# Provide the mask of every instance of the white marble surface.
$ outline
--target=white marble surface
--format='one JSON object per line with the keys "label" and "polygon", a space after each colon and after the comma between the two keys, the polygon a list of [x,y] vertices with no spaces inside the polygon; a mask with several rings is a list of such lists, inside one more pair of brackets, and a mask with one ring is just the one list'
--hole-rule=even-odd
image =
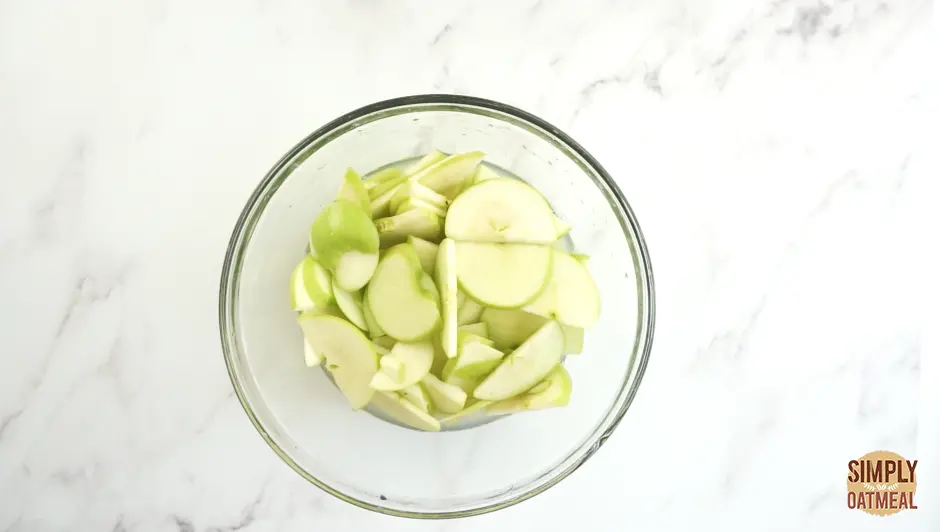
{"label": "white marble surface", "polygon": [[[260,0],[139,2],[4,0],[0,10],[0,530],[233,531],[716,530],[940,530],[940,366],[936,340],[928,339],[928,310],[935,309],[935,229],[936,173],[926,148],[935,108],[933,3],[923,0],[798,0],[433,2]],[[654,354],[638,398],[617,432],[594,458],[561,485],[519,506],[467,521],[423,522],[394,519],[351,507],[307,484],[269,451],[241,411],[224,370],[217,332],[217,288],[222,258],[235,218],[262,175],[289,146],[326,121],[359,105],[393,96],[425,92],[453,92],[495,98],[539,114],[579,139],[614,174],[642,221],[655,265],[659,308]],[[918,511],[879,519],[845,509],[845,462],[880,447],[919,459]]]}

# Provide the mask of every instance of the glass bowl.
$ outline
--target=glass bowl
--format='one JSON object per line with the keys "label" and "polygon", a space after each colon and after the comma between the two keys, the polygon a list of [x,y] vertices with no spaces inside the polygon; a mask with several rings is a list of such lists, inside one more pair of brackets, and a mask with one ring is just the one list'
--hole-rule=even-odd
{"label": "glass bowl", "polygon": [[[262,437],[291,468],[320,488],[354,505],[390,515],[421,518],[463,517],[508,507],[547,490],[584,463],[606,440],[623,417],[637,391],[650,353],[654,319],[653,279],[648,254],[637,220],[617,185],[596,160],[567,135],[533,115],[507,105],[479,98],[424,94],[371,104],[334,120],[298,143],[270,170],[250,198],[234,228],[223,266],[219,302],[221,338],[227,369],[240,402]],[[573,226],[570,237],[575,250],[590,256],[588,264],[603,298],[600,321],[585,333],[583,354],[567,357],[565,364],[572,378],[573,390],[569,406],[501,417],[489,423],[462,430],[423,434],[351,409],[322,369],[304,367],[301,334],[288,301],[288,280],[292,269],[305,253],[309,227],[320,210],[335,197],[348,165],[362,173],[395,161],[416,157],[436,148],[449,153],[482,150],[487,161],[530,182],[548,199],[558,216]]]}

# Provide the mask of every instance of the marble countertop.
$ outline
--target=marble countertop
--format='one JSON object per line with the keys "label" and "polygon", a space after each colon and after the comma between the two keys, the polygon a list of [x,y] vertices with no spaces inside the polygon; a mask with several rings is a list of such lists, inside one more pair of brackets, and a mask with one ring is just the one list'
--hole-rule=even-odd
{"label": "marble countertop", "polygon": [[[936,261],[928,251],[928,200],[935,185],[926,147],[931,101],[931,1],[824,0],[423,2],[262,0],[133,2],[13,0],[0,5],[0,531],[248,531],[703,530],[726,531],[940,530],[940,359],[926,319]],[[550,491],[511,509],[468,520],[426,522],[397,519],[354,508],[307,484],[269,450],[242,412],[225,372],[217,329],[217,290],[223,254],[237,215],[260,178],[287,148],[321,124],[355,107],[392,96],[430,92],[469,94],[496,99],[536,113],[574,136],[610,170],[631,202],[647,236],[657,279],[658,316],[654,350],[640,393],[617,432],[587,464]],[[918,510],[881,518],[846,509],[846,462],[878,448],[919,460]]]}

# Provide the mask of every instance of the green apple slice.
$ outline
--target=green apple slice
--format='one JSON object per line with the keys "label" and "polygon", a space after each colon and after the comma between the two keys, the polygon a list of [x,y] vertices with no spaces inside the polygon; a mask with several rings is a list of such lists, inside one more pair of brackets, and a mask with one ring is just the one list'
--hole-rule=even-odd
{"label": "green apple slice", "polygon": [[374,391],[370,385],[371,380],[378,369],[378,357],[372,344],[355,326],[340,318],[324,314],[318,315],[301,314],[297,319],[305,338],[316,352],[324,358],[335,382],[354,409],[363,408],[372,398]]}
{"label": "green apple slice", "polygon": [[521,308],[535,299],[549,280],[552,269],[553,250],[549,247],[529,244],[511,244],[468,242],[457,242],[456,249],[458,284],[468,297],[486,306],[500,308]]}
{"label": "green apple slice", "polygon": [[486,413],[490,415],[496,415],[543,409],[553,407],[566,406],[569,402],[572,389],[572,381],[568,373],[560,363],[535,387],[531,390],[518,396],[496,402],[488,408]]}
{"label": "green apple slice", "polygon": [[310,229],[310,247],[315,250],[320,262],[332,272],[337,285],[348,291],[359,290],[370,280],[378,261],[379,235],[369,215],[355,204],[344,200],[337,200],[328,205],[317,217]]}
{"label": "green apple slice", "polygon": [[392,196],[389,196],[389,201],[394,196],[394,192],[409,179],[401,173],[396,177],[388,179],[378,184],[369,191],[370,200],[374,200],[379,198],[392,191]]}
{"label": "green apple slice", "polygon": [[570,253],[571,257],[586,266],[586,264],[590,257],[588,255],[580,253]]}
{"label": "green apple slice", "polygon": [[390,349],[385,347],[382,345],[375,342],[375,339],[373,339],[373,346],[377,354],[381,357],[390,354]]}
{"label": "green apple slice", "polygon": [[411,176],[440,161],[446,158],[446,154],[438,150],[434,150],[423,156],[420,160],[405,169],[405,174]]}
{"label": "green apple slice", "polygon": [[376,220],[391,216],[390,203],[391,199],[396,192],[397,188],[394,188],[371,200],[370,206],[372,219]]}
{"label": "green apple slice", "polygon": [[409,236],[407,242],[411,244],[417,254],[422,267],[427,274],[434,275],[439,245],[414,236]]}
{"label": "green apple slice", "polygon": [[554,225],[556,233],[555,236],[556,240],[568,234],[572,228],[572,226],[554,215]]}
{"label": "green apple slice", "polygon": [[502,176],[490,168],[486,163],[481,163],[477,168],[474,175],[472,183],[475,184],[480,183],[487,180],[501,178]]}
{"label": "green apple slice", "polygon": [[464,325],[478,321],[484,309],[484,307],[472,299],[464,298],[463,302],[460,306],[458,313],[458,325]]}
{"label": "green apple slice", "polygon": [[376,392],[372,398],[371,403],[378,410],[393,419],[407,426],[421,430],[435,432],[440,430],[441,426],[438,420],[409,401],[395,393],[383,392]]}
{"label": "green apple slice", "polygon": [[[495,402],[491,401],[477,401],[472,398],[468,398],[468,405],[464,408],[456,413],[448,416],[442,417],[440,421],[442,425],[452,425],[475,414],[484,412]],[[469,401],[475,401],[470,404]]]}
{"label": "green apple slice", "polygon": [[458,332],[463,332],[486,338],[488,338],[488,328],[486,323],[482,322],[478,322],[474,323],[461,325],[458,328]]}
{"label": "green apple slice", "polygon": [[600,297],[597,287],[585,266],[569,254],[553,250],[554,260],[552,272],[547,285],[540,295],[523,308],[528,312],[546,317],[574,327],[587,328],[596,323],[600,312]]}
{"label": "green apple slice", "polygon": [[[447,383],[455,386],[463,390],[471,398],[475,389],[480,383],[480,379],[471,379],[450,374],[443,380]],[[451,360],[447,363],[452,366],[456,359],[449,359]],[[447,369],[445,368],[445,374]]]}
{"label": "green apple slice", "polygon": [[374,338],[386,335],[385,334],[384,330],[379,326],[371,312],[370,306],[368,303],[368,294],[364,293],[361,307],[364,320],[370,337]]}
{"label": "green apple slice", "polygon": [[476,151],[466,153],[451,155],[414,174],[412,178],[438,193],[448,198],[455,197],[465,182],[472,174],[484,157],[482,152]]}
{"label": "green apple slice", "polygon": [[431,241],[439,240],[441,235],[441,218],[436,214],[421,208],[418,208],[393,216],[375,220],[375,226],[381,243],[381,247],[385,248],[405,242],[409,236],[414,236]]}
{"label": "green apple slice", "polygon": [[405,364],[400,359],[389,354],[380,358],[379,362],[380,372],[387,376],[396,382],[402,382],[405,378]]}
{"label": "green apple slice", "polygon": [[343,200],[359,205],[365,212],[371,214],[370,199],[367,191],[360,176],[352,168],[348,168],[344,176],[344,181],[340,188],[337,198]]}
{"label": "green apple slice", "polygon": [[[363,188],[369,193],[376,189],[379,185],[397,180],[399,180],[404,174],[400,168],[394,167],[389,167],[369,174],[363,181]],[[370,194],[370,199],[374,198]]]}
{"label": "green apple slice", "polygon": [[389,249],[380,262],[373,277],[366,290],[371,313],[377,323],[387,335],[400,341],[416,341],[427,337],[439,327],[441,321],[437,303],[433,300],[433,292],[423,285],[422,278],[428,276],[422,269],[414,249],[408,243]]}
{"label": "green apple slice", "polygon": [[316,308],[326,307],[333,301],[332,280],[329,271],[325,268],[311,256],[307,255],[293,270],[290,281],[290,300],[291,308],[297,311],[306,311]]}
{"label": "green apple slice", "polygon": [[502,349],[514,349],[520,345],[546,323],[547,319],[521,310],[505,310],[490,308],[486,308],[480,316],[480,320],[487,325],[488,333],[487,337],[494,341],[497,348]]}
{"label": "green apple slice", "polygon": [[393,210],[396,215],[405,213],[411,210],[420,209],[433,213],[442,218],[447,214],[445,209],[432,204],[420,199],[414,198],[409,198],[398,205],[397,209]]}
{"label": "green apple slice", "polygon": [[388,351],[398,342],[393,338],[386,335],[377,337],[372,339],[373,343],[382,348],[386,350],[380,354],[388,354]]}
{"label": "green apple slice", "polygon": [[494,341],[488,338],[465,331],[458,331],[457,335],[458,349],[458,354],[463,345],[469,343],[480,343],[492,347],[496,344]]}
{"label": "green apple slice", "polygon": [[367,330],[368,326],[364,316],[362,305],[362,296],[359,291],[349,292],[342,289],[334,277],[333,282],[333,291],[336,302],[339,308],[350,322],[362,330]]}
{"label": "green apple slice", "polygon": [[424,388],[421,382],[413,384],[403,389],[398,392],[401,396],[425,412],[430,412],[432,407],[432,398],[428,390]]}
{"label": "green apple slice", "polygon": [[442,381],[432,374],[429,374],[422,379],[420,385],[429,395],[433,406],[437,411],[450,414],[458,412],[464,407],[467,399],[467,394],[459,387]]}
{"label": "green apple slice", "polygon": [[308,367],[315,367],[321,364],[323,360],[323,358],[313,347],[305,338],[303,342],[304,346],[304,355],[305,365]]}
{"label": "green apple slice", "polygon": [[458,316],[457,297],[456,246],[453,240],[445,238],[441,243],[438,251],[435,270],[437,285],[441,298],[441,312],[443,323],[441,339],[444,352],[449,358],[457,355],[457,320]]}
{"label": "green apple slice", "polygon": [[382,391],[398,391],[418,382],[429,373],[433,360],[433,348],[428,340],[414,343],[402,342],[396,343],[387,357],[397,358],[405,368],[401,379],[394,379],[382,372],[375,373],[370,383],[371,388]]}
{"label": "green apple slice", "polygon": [[554,321],[549,321],[524,342],[521,346],[507,356],[474,390],[473,394],[475,398],[483,400],[501,400],[517,395],[533,387],[549,373],[560,361],[563,354],[564,338],[561,327]]}
{"label": "green apple slice", "polygon": [[445,235],[459,241],[528,243],[550,244],[556,240],[555,216],[546,200],[530,185],[512,178],[498,178],[484,181],[471,187],[458,196],[448,208],[445,226]]}
{"label": "green apple slice", "polygon": [[461,345],[461,351],[449,373],[450,376],[468,379],[481,379],[490,373],[499,365],[503,358],[504,353],[488,345],[478,342],[469,342]]}
{"label": "green apple slice", "polygon": [[583,351],[584,329],[563,324],[560,324],[562,328],[565,340],[564,345],[564,354],[579,354]]}
{"label": "green apple slice", "polygon": [[423,185],[414,178],[410,178],[399,187],[390,202],[390,209],[397,212],[403,210],[400,205],[409,200],[418,200],[433,205],[438,208],[445,211],[449,202],[446,197]]}

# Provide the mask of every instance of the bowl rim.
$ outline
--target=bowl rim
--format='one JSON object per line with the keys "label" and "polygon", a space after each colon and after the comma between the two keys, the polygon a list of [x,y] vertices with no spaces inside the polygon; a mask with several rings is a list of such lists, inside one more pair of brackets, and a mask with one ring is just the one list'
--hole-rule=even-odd
{"label": "bowl rim", "polygon": [[[240,213],[228,243],[222,267],[219,294],[219,330],[226,369],[239,402],[255,428],[267,444],[291,469],[322,490],[344,501],[364,509],[391,516],[422,519],[452,519],[485,514],[509,507],[529,499],[555,486],[587,461],[607,440],[622,420],[638,391],[651,353],[655,324],[655,293],[652,266],[644,236],[634,213],[619,187],[611,176],[593,156],[570,136],[548,122],[527,111],[497,101],[473,96],[442,94],[420,94],[387,99],[360,107],[328,122],[301,140],[275,163],[254,190]],[[339,128],[369,115],[402,107],[411,107],[428,104],[453,105],[457,107],[475,107],[506,115],[529,124],[553,137],[573,152],[600,177],[625,215],[637,259],[635,274],[643,280],[638,301],[640,308],[638,315],[637,342],[631,364],[637,364],[634,380],[625,393],[623,389],[597,427],[604,427],[593,442],[589,439],[561,462],[555,475],[528,490],[510,498],[463,510],[436,512],[420,512],[387,507],[360,500],[337,489],[316,478],[294,461],[268,433],[250,405],[237,376],[232,352],[239,351],[233,312],[230,324],[228,307],[230,300],[234,301],[234,283],[237,279],[236,253],[250,238],[248,223],[271,183],[280,176],[286,166],[309,146]],[[629,382],[631,374],[629,370],[625,376],[624,387]]]}

